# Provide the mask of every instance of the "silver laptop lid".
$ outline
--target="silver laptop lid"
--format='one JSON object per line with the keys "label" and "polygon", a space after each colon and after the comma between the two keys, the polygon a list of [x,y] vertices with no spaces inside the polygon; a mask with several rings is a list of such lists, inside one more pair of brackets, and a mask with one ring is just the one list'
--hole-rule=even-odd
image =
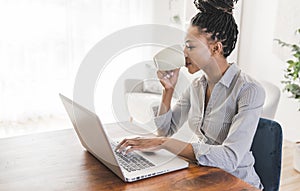
{"label": "silver laptop lid", "polygon": [[72,122],[79,139],[84,148],[87,150],[115,173],[122,179],[125,179],[115,157],[108,138],[97,115],[59,93],[61,99],[70,118]]}

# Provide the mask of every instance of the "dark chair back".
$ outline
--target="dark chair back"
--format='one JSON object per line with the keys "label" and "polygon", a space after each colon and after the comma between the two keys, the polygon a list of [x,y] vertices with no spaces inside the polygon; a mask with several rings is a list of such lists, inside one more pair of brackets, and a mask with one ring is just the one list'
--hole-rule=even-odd
{"label": "dark chair back", "polygon": [[272,120],[260,118],[257,130],[255,134],[253,142],[251,148],[251,150],[255,158],[255,163],[254,167],[262,182],[265,191],[275,191],[279,190],[280,177],[281,169],[282,147],[282,130],[280,124]]}

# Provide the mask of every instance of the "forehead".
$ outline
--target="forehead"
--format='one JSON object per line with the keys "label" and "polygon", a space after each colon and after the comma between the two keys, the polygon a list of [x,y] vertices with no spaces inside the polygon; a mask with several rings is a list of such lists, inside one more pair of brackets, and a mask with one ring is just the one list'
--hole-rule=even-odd
{"label": "forehead", "polygon": [[196,42],[198,41],[207,43],[207,39],[205,34],[200,34],[198,28],[194,26],[189,26],[188,30],[187,31],[186,37],[185,38],[185,42]]}

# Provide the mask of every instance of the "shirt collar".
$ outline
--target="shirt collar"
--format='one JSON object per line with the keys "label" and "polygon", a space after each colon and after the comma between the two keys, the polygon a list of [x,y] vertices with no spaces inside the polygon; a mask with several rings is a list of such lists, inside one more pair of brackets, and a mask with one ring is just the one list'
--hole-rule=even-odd
{"label": "shirt collar", "polygon": [[237,65],[233,63],[234,64],[230,64],[229,68],[226,71],[222,77],[219,82],[220,83],[227,87],[228,89],[233,79],[235,78],[236,74],[237,74],[241,71],[237,66]]}
{"label": "shirt collar", "polygon": [[[229,88],[230,85],[232,81],[236,75],[236,74],[240,72],[240,70],[236,64],[234,62],[232,65],[231,63],[229,67],[226,71],[222,77],[219,81],[218,83],[220,83]],[[203,76],[195,80],[194,83],[193,83],[195,87],[199,85],[200,83],[203,87],[204,86],[208,83],[207,82],[205,75],[203,75]]]}

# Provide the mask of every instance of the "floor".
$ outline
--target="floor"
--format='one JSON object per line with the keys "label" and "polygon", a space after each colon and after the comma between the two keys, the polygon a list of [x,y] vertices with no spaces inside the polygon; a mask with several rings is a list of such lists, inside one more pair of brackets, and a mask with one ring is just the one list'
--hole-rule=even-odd
{"label": "floor", "polygon": [[283,191],[299,191],[300,189],[300,172],[297,172],[293,167],[293,154],[295,145],[296,144],[288,141],[284,141],[283,148],[282,166],[281,183],[280,190]]}
{"label": "floor", "polygon": [[[0,122],[0,138],[4,138],[16,136],[20,136],[33,133],[38,133],[43,132],[63,129],[72,128],[72,124],[66,116],[59,118],[51,118],[51,117],[44,119],[28,120],[30,121],[16,123]],[[300,173],[293,169],[293,152],[295,144],[288,141],[284,141],[283,146],[282,171],[280,191],[296,191],[300,190]]]}

